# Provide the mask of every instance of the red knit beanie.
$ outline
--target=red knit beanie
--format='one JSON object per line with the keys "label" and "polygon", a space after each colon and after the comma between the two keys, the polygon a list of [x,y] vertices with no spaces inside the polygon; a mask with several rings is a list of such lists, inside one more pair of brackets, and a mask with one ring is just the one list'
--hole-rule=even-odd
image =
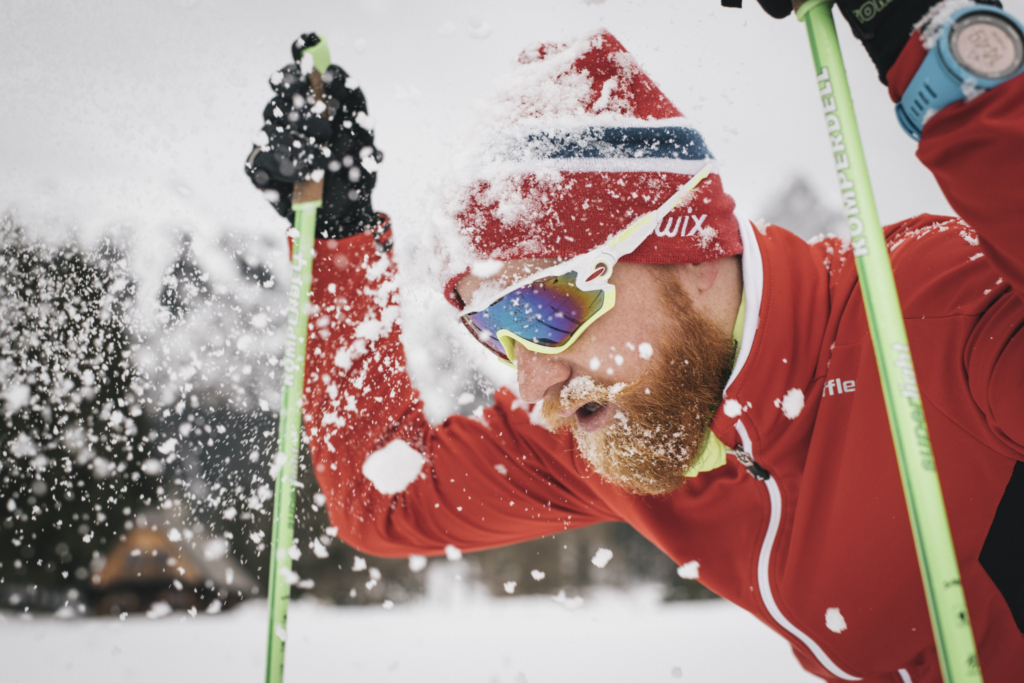
{"label": "red knit beanie", "polygon": [[[712,174],[699,185],[691,201],[668,215],[652,235],[622,261],[655,264],[703,262],[743,252],[733,199],[724,191],[717,167],[700,134],[647,76],[617,39],[604,30],[574,42],[530,48],[521,55],[505,99],[499,106],[506,120],[493,127],[454,211],[456,224],[478,260],[505,260],[537,258],[567,259],[595,248],[638,216],[657,208],[706,164],[712,164]],[[471,264],[449,264],[444,295],[458,306],[453,289]]]}

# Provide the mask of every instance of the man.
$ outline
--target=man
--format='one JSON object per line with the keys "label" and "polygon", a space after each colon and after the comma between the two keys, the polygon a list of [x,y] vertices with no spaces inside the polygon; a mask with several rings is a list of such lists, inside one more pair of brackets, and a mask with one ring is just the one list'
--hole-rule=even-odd
{"label": "man", "polygon": [[[831,237],[810,246],[779,227],[753,225],[737,213],[701,137],[610,33],[599,32],[573,42],[527,50],[490,115],[490,128],[448,202],[451,227],[443,259],[445,294],[462,312],[463,323],[498,359],[517,366],[519,395],[503,388],[480,420],[454,416],[438,426],[428,424],[404,368],[389,229],[368,203],[377,155],[357,118],[366,105],[335,66],[326,75],[330,127],[317,119],[305,81],[295,66],[272,78],[279,95],[267,108],[267,141],[250,156],[249,174],[286,216],[291,182],[326,167],[325,214],[318,228],[306,379],[305,422],[316,472],[340,537],[366,552],[381,555],[440,554],[448,544],[469,552],[605,521],[628,521],[678,563],[698,568],[701,583],[747,610],[788,639],[805,669],[831,680],[940,681],[940,674],[850,244]],[[1024,490],[1024,334],[1024,259],[1018,217],[1024,214],[1024,78],[1009,77],[909,122],[922,128],[919,154],[962,219],[921,215],[885,229],[918,375],[905,378],[925,406],[983,672],[988,681],[1020,680],[1024,673],[1023,522]],[[896,1],[871,8],[840,2],[897,102],[928,63],[930,43],[953,21],[957,30],[979,20],[953,12],[970,4]],[[1013,20],[986,15],[1003,34],[990,38],[1018,69]]]}

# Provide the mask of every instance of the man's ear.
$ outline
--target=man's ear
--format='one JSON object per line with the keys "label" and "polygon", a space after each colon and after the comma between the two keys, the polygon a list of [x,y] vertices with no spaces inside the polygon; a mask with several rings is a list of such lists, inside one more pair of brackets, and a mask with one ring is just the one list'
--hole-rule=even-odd
{"label": "man's ear", "polygon": [[722,260],[717,259],[712,261],[688,264],[679,264],[680,272],[684,287],[694,295],[698,295],[711,289],[715,284],[721,268]]}

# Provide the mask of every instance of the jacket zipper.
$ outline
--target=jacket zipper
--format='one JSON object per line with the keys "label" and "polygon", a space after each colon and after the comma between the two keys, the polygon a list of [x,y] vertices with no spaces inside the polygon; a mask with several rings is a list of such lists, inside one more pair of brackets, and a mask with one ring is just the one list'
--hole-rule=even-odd
{"label": "jacket zipper", "polygon": [[781,518],[781,493],[777,482],[753,457],[750,437],[742,421],[737,420],[735,426],[742,443],[731,451],[746,468],[751,475],[766,485],[770,501],[770,516],[768,528],[760,552],[758,562],[758,584],[761,597],[768,611],[778,624],[806,645],[825,669],[841,679],[853,681],[861,679],[846,672],[836,665],[817,643],[788,620],[782,613],[774,599],[769,580],[769,566],[771,553],[777,534]]}

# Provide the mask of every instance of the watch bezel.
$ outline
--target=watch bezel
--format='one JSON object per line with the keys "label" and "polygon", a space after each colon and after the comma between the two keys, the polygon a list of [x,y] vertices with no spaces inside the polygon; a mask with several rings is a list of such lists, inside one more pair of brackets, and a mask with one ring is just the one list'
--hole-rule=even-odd
{"label": "watch bezel", "polygon": [[[1016,25],[997,13],[982,10],[969,12],[955,20],[950,27],[946,42],[951,56],[955,61],[957,65],[973,77],[989,81],[999,80],[1018,72],[1024,64],[1024,37]],[[988,24],[1001,30],[1006,34],[1013,46],[1014,52],[1014,59],[1010,66],[997,72],[989,73],[982,73],[968,65],[959,50],[956,38],[966,29],[980,23]]]}

